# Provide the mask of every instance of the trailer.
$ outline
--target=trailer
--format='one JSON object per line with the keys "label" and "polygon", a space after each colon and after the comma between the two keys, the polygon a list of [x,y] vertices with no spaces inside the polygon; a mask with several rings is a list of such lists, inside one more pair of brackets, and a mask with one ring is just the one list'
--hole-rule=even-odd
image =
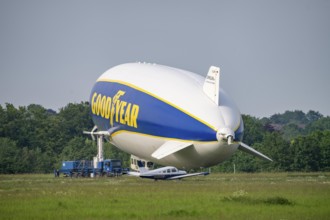
{"label": "trailer", "polygon": [[87,177],[106,176],[110,177],[115,176],[120,176],[126,173],[127,173],[127,169],[123,169],[121,160],[117,159],[105,159],[107,160],[99,161],[84,160],[68,161],[64,161],[63,160],[61,169],[59,171],[60,174],[67,177]]}
{"label": "trailer", "polygon": [[122,164],[121,160],[115,159],[106,159],[106,160],[98,162],[97,167],[98,168],[93,171],[95,171],[94,174],[95,176],[99,175],[100,176],[120,176],[124,174],[125,174],[123,167],[122,169]]}

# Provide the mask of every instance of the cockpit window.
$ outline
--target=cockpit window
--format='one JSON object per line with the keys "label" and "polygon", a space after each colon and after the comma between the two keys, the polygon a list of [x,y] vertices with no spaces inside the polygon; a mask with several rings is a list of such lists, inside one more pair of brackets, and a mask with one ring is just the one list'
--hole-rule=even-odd
{"label": "cockpit window", "polygon": [[173,167],[172,172],[176,172],[178,171],[174,168]]}

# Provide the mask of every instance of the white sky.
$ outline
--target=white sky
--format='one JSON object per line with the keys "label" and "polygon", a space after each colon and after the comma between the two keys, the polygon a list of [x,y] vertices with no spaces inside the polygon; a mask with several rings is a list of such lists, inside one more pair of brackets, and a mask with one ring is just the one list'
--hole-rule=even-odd
{"label": "white sky", "polygon": [[258,117],[268,116],[288,110],[314,110],[330,116],[330,1],[314,0],[289,0],[193,1],[86,1],[0,0],[0,104],[11,103],[17,106],[25,106],[34,103],[56,110],[71,102],[87,101],[94,82],[105,70],[122,63],[140,61],[162,64],[185,69],[205,76],[210,65],[220,66],[222,74],[221,84],[235,101],[242,113]]}

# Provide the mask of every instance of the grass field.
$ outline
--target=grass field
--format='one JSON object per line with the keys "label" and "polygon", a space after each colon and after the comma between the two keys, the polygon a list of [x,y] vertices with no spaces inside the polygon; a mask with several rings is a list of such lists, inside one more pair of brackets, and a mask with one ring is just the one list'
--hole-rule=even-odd
{"label": "grass field", "polygon": [[0,175],[0,219],[114,219],[246,219],[330,219],[330,173],[278,173],[274,174],[262,173],[260,174],[214,174],[204,177],[196,177],[185,179],[181,181],[155,181],[125,176],[117,178],[55,178],[51,175]]}

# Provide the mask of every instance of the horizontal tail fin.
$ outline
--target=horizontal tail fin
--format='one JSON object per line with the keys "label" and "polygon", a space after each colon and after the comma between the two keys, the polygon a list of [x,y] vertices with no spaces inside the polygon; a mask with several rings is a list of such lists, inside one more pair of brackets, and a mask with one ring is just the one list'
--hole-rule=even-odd
{"label": "horizontal tail fin", "polygon": [[169,155],[179,151],[190,146],[192,146],[192,143],[187,142],[175,141],[171,140],[166,142],[155,151],[151,156],[157,159],[161,159]]}
{"label": "horizontal tail fin", "polygon": [[272,162],[273,160],[266,156],[260,152],[259,152],[251,147],[247,145],[242,142],[238,142],[240,143],[240,146],[237,148],[240,150],[255,156],[265,160],[271,161]]}

